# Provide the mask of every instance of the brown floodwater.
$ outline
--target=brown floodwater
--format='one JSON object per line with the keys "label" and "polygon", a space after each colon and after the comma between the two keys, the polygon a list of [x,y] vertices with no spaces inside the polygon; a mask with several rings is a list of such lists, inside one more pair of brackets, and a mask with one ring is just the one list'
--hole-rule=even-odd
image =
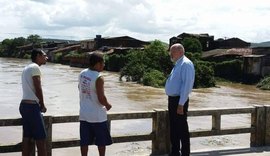
{"label": "brown floodwater", "polygon": [[[45,115],[61,116],[64,115],[78,115],[79,109],[79,99],[77,85],[78,74],[82,69],[59,64],[48,63],[45,65],[41,66],[42,76],[42,83],[45,101],[48,110]],[[113,106],[110,112],[143,111],[157,109],[167,109],[167,98],[162,88],[155,88],[143,86],[135,83],[120,82],[118,73],[109,72],[103,71],[105,82],[105,91],[109,101]],[[270,100],[269,91],[258,90],[254,85],[247,85],[232,83],[218,84],[218,86],[213,88],[194,89],[190,97],[190,109],[221,108],[229,107],[230,108],[270,104]],[[0,115],[1,119],[6,118],[16,118],[20,117],[18,109],[22,95],[21,82],[21,73],[25,65],[31,62],[29,60],[9,58],[0,58],[0,102],[1,106],[0,111]],[[131,124],[128,122],[120,122],[113,121],[112,126],[112,134],[127,133],[140,133],[136,127],[142,123],[142,131],[149,131],[151,128],[151,121],[147,120],[135,121]],[[197,147],[208,146],[212,144],[215,146],[222,146],[228,144],[233,145],[248,141],[248,139],[236,142],[233,137],[224,137],[217,138],[212,137],[193,141],[193,149],[197,149]],[[0,144],[20,141],[21,135],[21,127],[10,127],[6,128],[0,128]],[[232,115],[222,117],[223,127],[250,125],[249,116],[237,116]],[[211,127],[211,117],[193,117],[189,119],[191,130],[208,129]],[[67,132],[63,133],[63,127],[57,124],[55,127],[53,134],[54,139],[65,137],[78,137],[78,130],[77,128],[71,132]],[[75,125],[65,124],[66,127],[73,127]],[[16,135],[4,135],[2,134],[19,133]]]}
{"label": "brown floodwater", "polygon": [[[45,65],[41,66],[42,74],[42,83],[45,101],[48,111],[45,115],[78,115],[79,105],[79,101],[77,83],[79,73],[82,69],[59,64],[48,63]],[[119,81],[119,77],[118,73],[108,72],[104,71],[103,73],[105,81],[105,91],[109,101],[113,106],[110,112],[145,110],[156,108],[166,108],[166,97],[163,89],[157,89],[150,87],[146,87],[133,83],[127,83]],[[1,98],[0,100],[2,107],[0,114],[2,118],[19,117],[18,110],[18,106],[22,96],[21,83],[21,72],[26,64],[31,63],[28,60],[20,59],[0,58],[0,83],[1,87],[0,92]]]}

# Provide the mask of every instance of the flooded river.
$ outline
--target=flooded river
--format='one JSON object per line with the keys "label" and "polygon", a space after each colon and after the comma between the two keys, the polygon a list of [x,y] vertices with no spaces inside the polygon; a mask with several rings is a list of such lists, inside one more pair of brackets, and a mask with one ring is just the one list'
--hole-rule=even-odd
{"label": "flooded river", "polygon": [[[77,85],[78,74],[82,69],[59,64],[48,63],[41,67],[42,74],[42,83],[45,101],[48,110],[45,115],[52,115],[56,116],[69,115],[78,115],[79,109],[79,101]],[[167,98],[164,93],[164,89],[160,89],[142,86],[134,83],[120,82],[118,73],[107,72],[103,72],[105,83],[105,91],[108,98],[113,107],[109,112],[117,112],[140,111],[159,109],[167,109]],[[194,89],[190,97],[190,109],[210,108],[239,107],[258,105],[270,104],[270,100],[269,91],[262,91],[251,85],[234,84],[228,84],[219,84],[217,87],[204,89]],[[0,58],[0,102],[1,106],[0,111],[0,115],[1,119],[6,118],[15,118],[20,117],[18,109],[22,95],[21,82],[21,73],[25,65],[31,62],[29,60],[8,58]],[[14,142],[14,140],[20,140],[21,128],[0,128],[0,144],[10,142]],[[122,132],[126,132],[125,128],[136,129],[136,123],[131,125],[125,122],[114,124],[112,122],[112,134]],[[209,126],[211,121],[209,116],[209,123],[205,124],[200,118],[196,117],[195,119],[190,119],[190,129],[193,130],[206,128],[210,128]],[[232,121],[236,122],[241,125],[250,124],[249,117],[242,118],[238,118],[231,120],[233,117],[229,116],[221,119],[225,121],[224,127],[232,125]],[[205,141],[208,146],[210,141],[212,140],[202,139],[198,141],[193,141],[193,150],[204,144]],[[151,123],[150,125],[148,120],[139,122],[144,124],[143,129],[146,130],[151,129]],[[226,140],[228,137],[224,138],[226,139],[219,138],[219,141],[223,143],[225,142],[234,143],[233,139]],[[57,124],[54,133],[62,133],[61,126],[57,128]],[[7,130],[9,132],[20,133],[17,135],[2,135],[7,134]],[[78,135],[71,134],[67,132],[63,136],[69,136],[78,137]],[[66,127],[73,127],[67,124]],[[55,134],[56,139],[59,134]],[[215,140],[215,144],[220,142]],[[241,142],[237,142],[236,144],[241,144]],[[76,129],[74,133],[78,132]]]}
{"label": "flooded river", "polygon": [[[83,68],[75,68],[59,64],[46,63],[48,64],[41,66],[42,76],[42,83],[45,101],[45,103],[48,109],[47,115],[78,115],[79,105],[79,101],[77,83],[79,73]],[[119,80],[119,76],[117,73],[107,72],[103,72],[105,83],[105,91],[109,101],[110,101],[113,106],[111,112],[135,111],[138,110],[151,110],[154,108],[166,108],[166,97],[163,89],[157,89],[149,87],[144,87],[138,84],[121,82]],[[12,59],[0,58],[0,83],[1,87],[0,94],[0,102],[2,106],[0,110],[0,114],[2,118],[11,117],[19,117],[18,110],[18,105],[21,99],[22,94],[21,83],[21,72],[26,64],[31,63],[27,60],[19,59]]]}

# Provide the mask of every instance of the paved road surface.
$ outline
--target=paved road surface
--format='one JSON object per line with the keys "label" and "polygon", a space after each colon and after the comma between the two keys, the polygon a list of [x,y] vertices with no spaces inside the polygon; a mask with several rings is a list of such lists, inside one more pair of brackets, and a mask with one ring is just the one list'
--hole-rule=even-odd
{"label": "paved road surface", "polygon": [[270,156],[270,146],[266,146],[268,147],[255,147],[257,148],[251,147],[253,148],[248,147],[238,148],[237,147],[234,149],[215,150],[213,151],[192,151],[192,152],[191,156]]}

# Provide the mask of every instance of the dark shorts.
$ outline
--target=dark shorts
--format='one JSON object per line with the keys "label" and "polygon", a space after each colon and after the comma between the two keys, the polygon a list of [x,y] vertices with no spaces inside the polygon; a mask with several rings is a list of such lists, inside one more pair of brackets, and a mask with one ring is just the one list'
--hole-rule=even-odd
{"label": "dark shorts", "polygon": [[40,111],[40,106],[37,104],[29,104],[21,103],[20,106],[19,110],[22,117],[23,131],[23,137],[28,138],[34,138],[35,140],[39,140],[47,138],[46,137],[46,132],[44,124],[43,116]]}
{"label": "dark shorts", "polygon": [[107,121],[100,123],[91,123],[84,121],[80,121],[80,145],[83,146],[87,146],[93,144],[97,145],[98,146],[102,146],[111,145],[112,143],[112,141],[109,130],[108,129]]}

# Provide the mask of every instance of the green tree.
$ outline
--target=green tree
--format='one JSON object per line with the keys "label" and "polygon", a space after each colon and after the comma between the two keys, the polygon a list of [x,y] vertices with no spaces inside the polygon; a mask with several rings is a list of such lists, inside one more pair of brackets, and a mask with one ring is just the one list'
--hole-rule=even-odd
{"label": "green tree", "polygon": [[194,53],[190,52],[185,52],[185,56],[187,57],[193,62],[200,60],[201,60],[201,53],[197,52]]}
{"label": "green tree", "polygon": [[126,59],[125,55],[121,54],[114,54],[110,55],[106,55],[105,59],[106,69],[107,70],[112,71],[116,71],[116,72],[120,71],[120,69],[124,67],[125,63],[125,59]]}
{"label": "green tree", "polygon": [[35,34],[36,35],[30,35],[27,37],[27,41],[28,43],[32,43],[33,44],[33,48],[40,47],[41,45],[42,39],[39,35]]}
{"label": "green tree", "polygon": [[12,51],[10,51],[12,44],[13,40],[11,39],[4,39],[1,43],[1,56],[11,56],[12,52],[11,54]]}
{"label": "green tree", "polygon": [[[150,45],[146,46],[144,50],[130,50],[126,56],[126,62],[127,60],[125,67],[121,70],[120,79],[122,79],[122,77],[126,77],[127,82],[128,81],[135,81],[140,83],[144,80],[143,79],[144,74],[149,73],[151,71],[155,70],[159,71],[163,73],[163,77],[169,74],[171,69],[173,65],[171,61],[168,53],[166,48],[161,41],[155,40]],[[150,79],[153,81],[155,81],[161,77],[155,77],[156,80]],[[149,82],[148,84],[153,84]]]}
{"label": "green tree", "polygon": [[219,77],[224,78],[231,81],[241,81],[242,79],[243,72],[242,71],[243,60],[239,60],[235,59],[237,60],[225,61],[217,63],[216,62],[214,67],[215,75],[215,76]]}
{"label": "green tree", "polygon": [[155,40],[149,45],[145,47],[144,55],[144,60],[145,64],[149,69],[153,69],[158,70],[162,72],[166,75],[168,75],[170,72],[173,65],[173,64],[170,59],[169,52],[168,54],[167,48],[161,41]]}
{"label": "green tree", "polygon": [[[170,59],[169,54],[166,47],[159,41],[154,41],[149,45],[145,47],[144,51],[138,50],[134,50],[129,52],[127,56],[127,62],[125,66],[121,72],[121,78],[125,76],[128,81],[135,81],[145,84],[143,85],[148,85],[158,87],[164,86],[166,78],[170,73],[173,66],[173,64]],[[201,61],[201,52],[187,52],[186,55],[193,61],[195,68],[196,75],[195,76],[195,81],[194,88],[203,87],[210,87],[215,86],[214,72],[212,63],[204,61]]]}
{"label": "green tree", "polygon": [[147,86],[159,87],[163,87],[165,85],[166,79],[166,78],[163,73],[157,70],[152,70],[148,72],[147,72],[144,74],[142,80],[143,78],[142,83]]}
{"label": "green tree", "polygon": [[270,76],[266,77],[259,82],[256,87],[261,89],[264,90],[270,90]]}
{"label": "green tree", "polygon": [[185,48],[186,53],[187,52],[191,52],[193,53],[197,52],[201,53],[202,51],[202,46],[199,40],[195,38],[189,37],[185,38],[182,42],[182,44]]}
{"label": "green tree", "polygon": [[19,38],[14,38],[13,43],[15,46],[21,46],[26,44],[26,39],[23,37],[17,37]]}
{"label": "green tree", "polygon": [[19,57],[19,49],[16,47],[22,46],[26,44],[26,39],[23,37],[17,37],[19,38],[14,38],[13,41],[12,46],[13,44],[12,49],[13,47],[12,52],[13,52],[12,56],[15,57]]}
{"label": "green tree", "polygon": [[212,87],[215,86],[214,71],[211,63],[209,62],[204,61],[200,61],[196,60],[198,61],[194,61],[195,71],[195,77],[194,88],[208,87]]}
{"label": "green tree", "polygon": [[144,55],[142,51],[136,50],[130,50],[126,56],[127,62],[123,69],[121,70],[120,75],[120,80],[122,80],[122,77],[125,77],[127,81],[134,81],[141,82],[141,78],[142,78],[144,73],[146,69],[146,65],[144,63]]}
{"label": "green tree", "polygon": [[25,38],[21,37],[17,37],[19,38],[9,39],[4,39],[1,43],[1,56],[14,57],[16,57],[17,56],[19,51],[18,51],[17,47],[20,46],[24,45],[26,41]]}

